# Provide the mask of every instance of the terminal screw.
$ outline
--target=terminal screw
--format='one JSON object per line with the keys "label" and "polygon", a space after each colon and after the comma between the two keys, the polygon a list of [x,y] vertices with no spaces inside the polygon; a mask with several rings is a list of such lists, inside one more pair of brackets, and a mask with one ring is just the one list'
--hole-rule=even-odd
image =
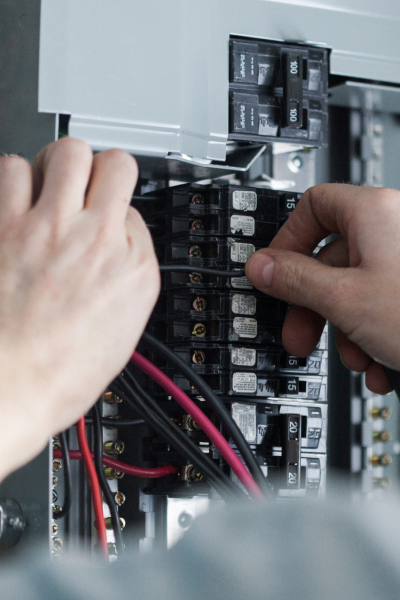
{"label": "terminal screw", "polygon": [[107,546],[108,546],[108,550],[109,556],[117,556],[117,554],[118,554],[116,545],[113,543],[108,543]]}
{"label": "terminal screw", "polygon": [[61,538],[57,537],[56,537],[54,538],[53,539],[53,549],[57,551],[62,549],[63,545],[63,541]]}
{"label": "terminal screw", "polygon": [[110,391],[106,391],[104,395],[104,401],[108,404],[118,404],[122,402],[122,398],[121,400],[117,395]]}
{"label": "terminal screw", "polygon": [[54,472],[58,472],[61,471],[62,467],[62,461],[59,459],[54,459],[53,462],[53,470]]}
{"label": "terminal screw", "polygon": [[194,272],[190,274],[189,275],[189,279],[190,283],[194,284],[198,284],[203,282],[203,278],[202,274]]}
{"label": "terminal screw", "polygon": [[390,432],[386,431],[374,431],[373,434],[373,441],[376,442],[387,442],[387,441],[391,440],[391,436]]}
{"label": "terminal screw", "polygon": [[53,523],[52,526],[52,534],[55,535],[58,533],[58,525],[55,523]]}
{"label": "terminal screw", "polygon": [[195,483],[199,482],[203,480],[203,476],[201,472],[193,465],[189,465],[184,469],[183,474],[183,479],[189,482]]}
{"label": "terminal screw", "polygon": [[122,506],[125,502],[126,500],[126,496],[120,491],[119,491],[115,493],[114,497],[115,501],[118,506]]}
{"label": "terminal screw", "polygon": [[192,356],[192,361],[194,364],[198,364],[201,365],[205,363],[206,357],[205,353],[203,351],[199,350],[195,350]]}
{"label": "terminal screw", "polygon": [[200,323],[196,323],[198,324],[195,324],[193,329],[192,334],[193,335],[197,337],[205,337],[207,330],[204,324]]}
{"label": "terminal screw", "polygon": [[377,419],[381,418],[385,420],[389,420],[391,418],[392,414],[392,409],[388,407],[384,407],[382,408],[373,408],[372,411],[372,415],[373,419]]}
{"label": "terminal screw", "polygon": [[[110,517],[107,517],[105,520],[106,529],[108,530],[112,530],[113,529],[112,522]],[[120,527],[120,529],[122,530],[124,529],[126,525],[126,521],[121,516],[119,519]]]}
{"label": "terminal screw", "polygon": [[189,248],[189,257],[193,257],[197,258],[202,256],[202,251],[201,247],[197,245],[194,245]]}
{"label": "terminal screw", "polygon": [[204,205],[205,203],[205,201],[204,196],[198,193],[194,194],[193,194],[191,198],[191,204]]}
{"label": "terminal screw", "polygon": [[373,455],[371,459],[372,465],[375,466],[389,466],[392,462],[392,457],[388,454],[383,454],[379,456],[377,455]]}
{"label": "terminal screw", "polygon": [[193,307],[195,310],[200,312],[205,310],[207,306],[207,301],[203,298],[199,296],[197,296],[193,303]]}
{"label": "terminal screw", "polygon": [[124,473],[121,472],[114,469],[110,467],[106,467],[104,471],[107,479],[110,480],[118,479],[122,479],[124,477]]}
{"label": "terminal screw", "polygon": [[204,231],[204,224],[202,220],[200,219],[194,219],[191,224],[190,229],[190,230],[195,231]]}
{"label": "terminal screw", "polygon": [[382,477],[384,478],[374,478],[373,480],[373,484],[375,488],[389,490],[391,487],[391,479],[386,477]]}
{"label": "terminal screw", "polygon": [[105,443],[104,445],[104,449],[105,453],[112,456],[114,455],[118,455],[122,454],[125,448],[125,445],[123,441],[118,440],[116,441],[110,441]]}

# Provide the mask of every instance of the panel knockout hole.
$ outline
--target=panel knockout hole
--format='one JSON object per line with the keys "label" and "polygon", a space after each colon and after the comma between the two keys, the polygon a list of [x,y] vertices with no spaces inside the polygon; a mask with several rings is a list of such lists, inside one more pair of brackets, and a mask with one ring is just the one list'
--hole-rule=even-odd
{"label": "panel knockout hole", "polygon": [[179,524],[181,527],[186,529],[189,528],[193,520],[193,518],[190,514],[186,512],[183,512],[179,515],[178,520]]}

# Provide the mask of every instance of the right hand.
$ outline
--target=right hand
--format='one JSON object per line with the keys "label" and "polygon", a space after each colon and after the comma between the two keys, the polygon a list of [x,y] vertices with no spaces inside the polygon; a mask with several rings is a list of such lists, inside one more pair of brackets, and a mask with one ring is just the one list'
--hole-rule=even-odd
{"label": "right hand", "polygon": [[[266,294],[291,303],[283,329],[283,344],[289,352],[297,356],[307,356],[315,348],[327,319],[338,327],[337,346],[343,362],[351,370],[366,373],[366,386],[375,393],[388,393],[392,389],[381,364],[400,371],[400,192],[390,189],[371,188],[340,184],[322,184],[307,190],[268,248],[257,251],[249,259],[246,266],[246,274],[251,283]],[[315,260],[311,255],[319,242],[331,233],[340,234],[339,238],[323,247]]]}

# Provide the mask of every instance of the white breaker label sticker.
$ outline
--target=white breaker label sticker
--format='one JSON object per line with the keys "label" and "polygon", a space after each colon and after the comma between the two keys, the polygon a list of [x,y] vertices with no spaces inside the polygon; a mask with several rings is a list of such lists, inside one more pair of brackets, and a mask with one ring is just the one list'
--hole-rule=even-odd
{"label": "white breaker label sticker", "polygon": [[233,321],[233,330],[239,337],[244,338],[248,338],[252,339],[257,337],[257,320],[253,318],[235,317]]}
{"label": "white breaker label sticker", "polygon": [[250,191],[245,191],[237,191],[233,192],[233,208],[237,210],[248,211],[255,211],[257,208],[257,196],[256,192]]}
{"label": "white breaker label sticker", "polygon": [[248,443],[256,443],[256,405],[247,405],[236,403],[232,403],[232,416],[234,420],[238,426],[244,437]]}
{"label": "white breaker label sticker", "polygon": [[244,277],[237,277],[231,278],[231,284],[233,288],[237,289],[252,290],[253,288],[246,276],[242,276]]}
{"label": "white breaker label sticker", "polygon": [[255,222],[254,218],[250,216],[238,215],[231,215],[231,232],[234,234],[241,231],[244,236],[253,236],[255,232]]}
{"label": "white breaker label sticker", "polygon": [[234,242],[231,247],[230,255],[233,262],[245,263],[251,254],[255,252],[255,246],[252,244]]}
{"label": "white breaker label sticker", "polygon": [[232,298],[232,303],[231,307],[234,314],[245,315],[256,315],[256,299],[253,295],[247,296],[240,294],[234,294]]}
{"label": "white breaker label sticker", "polygon": [[257,389],[257,377],[255,373],[238,372],[233,374],[232,385],[233,391],[237,393],[251,394],[255,394]]}
{"label": "white breaker label sticker", "polygon": [[231,364],[238,366],[243,366],[252,367],[256,365],[256,349],[240,348],[231,348]]}

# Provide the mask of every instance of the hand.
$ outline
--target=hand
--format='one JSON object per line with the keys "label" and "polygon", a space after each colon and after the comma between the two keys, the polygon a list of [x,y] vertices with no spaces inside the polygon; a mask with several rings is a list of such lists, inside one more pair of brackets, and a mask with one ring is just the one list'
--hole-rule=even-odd
{"label": "hand", "polygon": [[33,457],[45,446],[49,437],[71,425],[87,411],[128,360],[142,333],[159,292],[159,272],[150,235],[139,213],[129,206],[138,173],[135,160],[123,151],[112,150],[93,156],[89,146],[78,140],[65,138],[46,147],[38,154],[32,167],[23,159],[16,157],[0,157],[0,369],[2,385],[0,431],[0,478]]}
{"label": "hand", "polygon": [[[381,364],[400,370],[400,192],[394,190],[362,187],[338,184],[326,184],[313,187],[306,191],[295,209],[267,249],[260,250],[250,257],[246,266],[246,274],[253,285],[267,294],[291,303],[283,328],[283,344],[290,353],[299,356],[307,356],[315,347],[327,319],[339,328],[336,341],[343,363],[351,370],[366,373],[366,384],[371,391],[382,394],[392,390]],[[312,258],[313,251],[319,242],[331,233],[340,234],[338,238],[321,249],[316,258]]]}

